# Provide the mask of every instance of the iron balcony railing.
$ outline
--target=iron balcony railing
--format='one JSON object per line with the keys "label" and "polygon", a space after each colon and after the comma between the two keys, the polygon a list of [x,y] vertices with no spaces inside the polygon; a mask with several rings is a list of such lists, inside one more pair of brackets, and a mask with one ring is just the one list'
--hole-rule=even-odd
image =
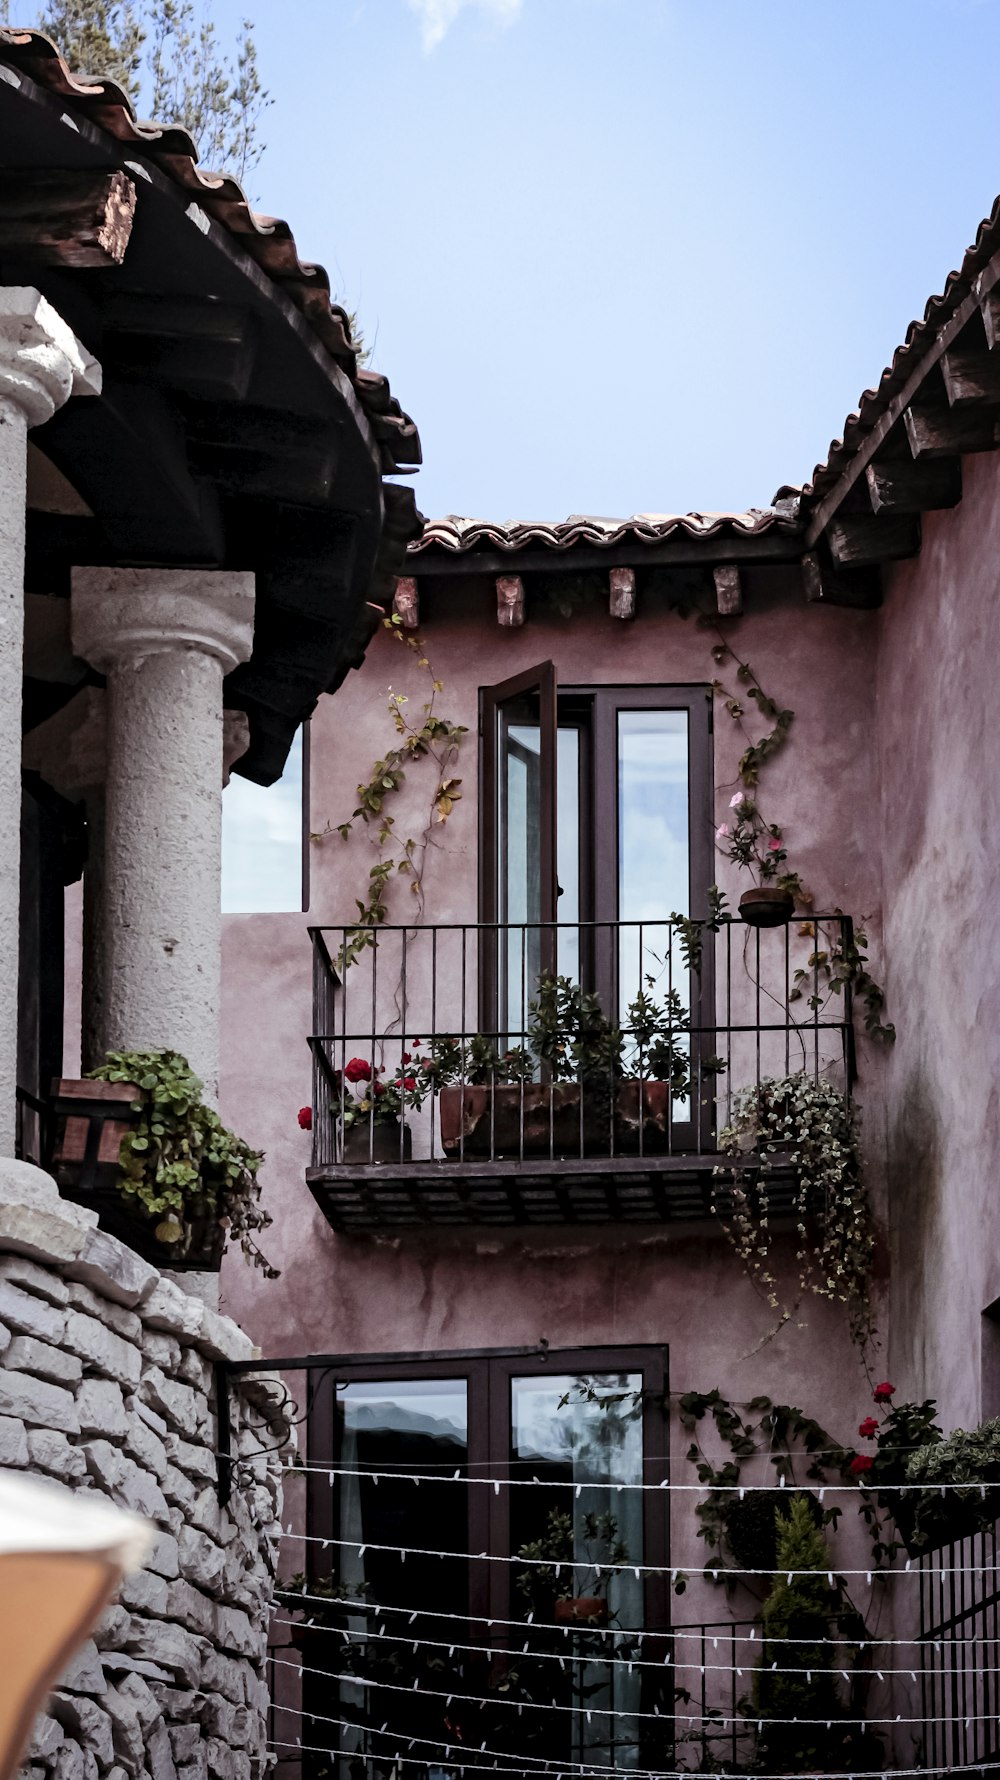
{"label": "iron balcony railing", "polygon": [[849,1095],[854,1075],[850,991],[831,992],[830,970],[853,943],[850,918],[837,914],[764,931],[727,917],[710,928],[672,919],[611,923],[313,927],[313,1170],[424,1170],[592,1161],[717,1157],[719,1136],[742,1094],[766,1080],[806,1072],[832,1081]]}

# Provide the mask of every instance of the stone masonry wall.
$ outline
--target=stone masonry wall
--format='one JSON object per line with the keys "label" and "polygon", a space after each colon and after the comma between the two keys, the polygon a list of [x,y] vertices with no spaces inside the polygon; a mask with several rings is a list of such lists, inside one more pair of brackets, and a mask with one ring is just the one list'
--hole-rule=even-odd
{"label": "stone masonry wall", "polygon": [[278,1381],[256,1377],[230,1392],[234,1454],[240,1457],[228,1506],[218,1502],[213,1360],[253,1358],[254,1348],[243,1332],[99,1230],[54,1247],[61,1259],[39,1248],[37,1228],[20,1241],[17,1217],[6,1208],[0,1218],[0,1465],[38,1474],[65,1488],[93,1491],[147,1517],[159,1531],[147,1568],[126,1579],[119,1597],[60,1681],[36,1727],[25,1770],[29,1780],[257,1780],[266,1767],[266,1632],[280,1532],[280,1449],[291,1437]]}

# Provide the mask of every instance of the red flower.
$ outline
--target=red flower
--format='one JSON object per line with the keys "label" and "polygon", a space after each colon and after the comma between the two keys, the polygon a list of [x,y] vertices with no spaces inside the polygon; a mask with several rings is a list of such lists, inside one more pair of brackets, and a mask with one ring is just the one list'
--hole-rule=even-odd
{"label": "red flower", "polygon": [[876,1419],[871,1416],[867,1416],[859,1426],[858,1431],[859,1435],[865,1438],[874,1438],[878,1431],[879,1425]]}
{"label": "red flower", "polygon": [[410,1041],[414,1049],[420,1048],[423,1042],[422,1040],[416,1038]]}
{"label": "red flower", "polygon": [[299,1126],[304,1130],[312,1130],[312,1110],[311,1106],[304,1106],[299,1109],[297,1117]]}
{"label": "red flower", "polygon": [[403,1088],[409,1091],[413,1091],[417,1087],[416,1077],[409,1075],[403,1079]]}
{"label": "red flower", "polygon": [[891,1402],[896,1388],[891,1382],[882,1382],[876,1386],[873,1394],[875,1403]]}
{"label": "red flower", "polygon": [[387,1090],[387,1085],[376,1080],[373,1084],[373,1096],[377,1098],[385,1094]]}
{"label": "red flower", "polygon": [[367,1060],[355,1057],[348,1061],[344,1072],[348,1081],[352,1083],[370,1080],[372,1075],[371,1065]]}
{"label": "red flower", "polygon": [[850,1472],[854,1475],[860,1475],[868,1472],[873,1468],[874,1460],[871,1455],[857,1455],[852,1460],[849,1467]]}
{"label": "red flower", "polygon": [[401,1061],[403,1065],[410,1063],[412,1061],[411,1054],[407,1051],[403,1051]]}

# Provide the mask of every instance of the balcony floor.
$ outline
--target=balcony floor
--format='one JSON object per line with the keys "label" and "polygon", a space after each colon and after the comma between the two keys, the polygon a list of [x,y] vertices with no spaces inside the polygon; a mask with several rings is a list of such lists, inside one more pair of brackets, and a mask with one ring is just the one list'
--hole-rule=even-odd
{"label": "balcony floor", "polygon": [[[332,1228],[341,1232],[433,1226],[495,1226],[657,1224],[703,1221],[712,1218],[711,1193],[713,1171],[721,1159],[714,1154],[662,1156],[508,1161],[430,1161],[368,1164],[328,1164],[306,1170],[307,1183]],[[773,1215],[789,1214],[795,1185],[791,1169],[777,1155],[771,1159],[767,1177],[767,1197]],[[720,1210],[727,1210],[726,1184],[720,1181],[717,1196]]]}

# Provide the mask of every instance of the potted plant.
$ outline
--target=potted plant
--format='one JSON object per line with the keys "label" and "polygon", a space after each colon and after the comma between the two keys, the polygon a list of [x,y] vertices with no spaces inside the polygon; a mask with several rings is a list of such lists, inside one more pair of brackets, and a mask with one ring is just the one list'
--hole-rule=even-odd
{"label": "potted plant", "polygon": [[740,868],[750,870],[757,878],[757,886],[742,893],[738,905],[741,918],[755,927],[770,927],[788,924],[794,912],[795,897],[801,889],[798,873],[786,871],[787,854],[780,829],[776,825],[765,823],[750,789],[742,789],[731,798],[732,820],[721,823],[716,832],[716,840],[722,852]]}
{"label": "potted plant", "polygon": [[352,1057],[334,1077],[336,1098],[332,1112],[339,1125],[341,1154],[344,1161],[386,1163],[410,1160],[412,1152],[412,1135],[405,1121],[406,1112],[421,1108],[430,1086],[430,1077],[416,1054],[421,1041],[413,1040],[411,1050],[402,1049],[398,1073],[385,1080],[386,1067],[362,1057]]}
{"label": "potted plant", "polygon": [[[240,1242],[245,1258],[272,1278],[278,1276],[258,1248],[257,1236],[273,1222],[261,1204],[257,1174],[263,1157],[225,1127],[216,1111],[202,1100],[202,1084],[178,1052],[154,1051],[110,1053],[104,1064],[82,1083],[60,1083],[56,1111],[61,1120],[54,1161],[57,1182],[66,1196],[98,1209],[101,1225],[158,1265],[178,1269],[218,1270],[227,1238]],[[109,1104],[115,1108],[113,1119],[102,1116]],[[117,1142],[117,1160],[111,1161],[110,1147]],[[96,1120],[99,1136],[91,1136]]]}
{"label": "potted plant", "polygon": [[773,1239],[765,1177],[779,1165],[793,1176],[791,1213],[798,1227],[799,1290],[846,1304],[853,1334],[862,1341],[871,1330],[869,1288],[874,1248],[874,1233],[854,1110],[844,1093],[826,1079],[801,1071],[786,1077],[763,1079],[732,1096],[727,1123],[718,1136],[719,1152],[729,1160],[714,1168],[712,1205],[744,1266],[784,1322],[793,1312],[780,1306],[771,1258]]}
{"label": "potted plant", "polygon": [[[541,1538],[521,1544],[516,1555],[521,1561],[530,1560],[530,1567],[515,1575],[515,1586],[536,1624],[572,1624],[584,1627],[605,1627],[613,1618],[608,1592],[617,1567],[629,1563],[629,1549],[618,1536],[618,1522],[613,1515],[584,1513],[575,1531],[571,1514],[555,1508],[549,1512]],[[586,1594],[575,1592],[581,1571],[578,1550],[583,1552],[585,1566],[593,1571]]]}
{"label": "potted plant", "polygon": [[672,1108],[695,1092],[696,1076],[714,1075],[726,1066],[719,1058],[704,1059],[693,1069],[689,1041],[690,1017],[675,988],[658,1000],[652,975],[627,1009],[624,1027],[610,1020],[596,997],[564,975],[545,974],[528,1008],[527,1044],[500,1052],[482,1034],[463,1043],[447,1035],[433,1039],[425,1077],[437,1092],[444,1154],[504,1156],[607,1154],[613,1149],[626,1152],[663,1149],[670,1143]]}
{"label": "potted plant", "polygon": [[[869,1447],[851,1459],[849,1471],[892,1519],[902,1544],[911,1556],[918,1556],[992,1527],[1000,1516],[1000,1418],[970,1431],[959,1429],[946,1437],[938,1422],[936,1401],[893,1403],[896,1388],[887,1380],[875,1386],[873,1395],[881,1420],[870,1414],[859,1425],[859,1434]],[[894,1546],[883,1541],[883,1555],[894,1555]],[[872,1522],[874,1509],[865,1516]]]}

